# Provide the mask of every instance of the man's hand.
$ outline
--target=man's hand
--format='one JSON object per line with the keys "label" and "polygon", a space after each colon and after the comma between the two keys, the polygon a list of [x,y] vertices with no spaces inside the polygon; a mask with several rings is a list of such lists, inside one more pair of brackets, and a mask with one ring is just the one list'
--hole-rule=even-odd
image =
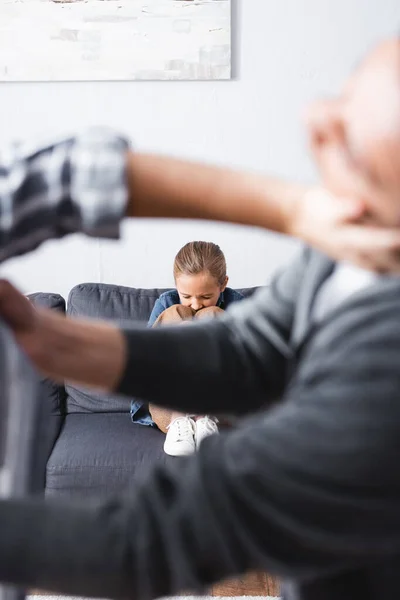
{"label": "man's hand", "polygon": [[114,390],[121,378],[126,362],[126,350],[124,337],[118,328],[104,323],[94,323],[70,319],[48,309],[35,309],[26,297],[19,292],[7,281],[0,280],[0,317],[12,331],[17,342],[42,374],[59,381],[67,380],[82,384],[107,390]]}
{"label": "man's hand", "polygon": [[328,192],[322,189],[312,189],[304,194],[299,200],[291,218],[289,233],[302,239],[313,246],[337,260],[346,260],[366,269],[384,273],[400,273],[400,229],[385,228],[377,225],[367,218],[365,207],[361,201],[334,197]]}

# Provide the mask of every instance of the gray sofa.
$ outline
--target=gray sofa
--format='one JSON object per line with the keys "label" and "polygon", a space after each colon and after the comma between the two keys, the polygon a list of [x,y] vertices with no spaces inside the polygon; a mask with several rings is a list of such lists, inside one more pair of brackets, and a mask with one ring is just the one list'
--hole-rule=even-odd
{"label": "gray sofa", "polygon": [[[36,485],[37,491],[45,490],[46,497],[81,498],[91,496],[99,498],[112,494],[129,491],[148,470],[150,465],[157,461],[178,460],[167,457],[163,451],[163,434],[155,428],[138,425],[130,421],[130,398],[103,394],[72,386],[61,386],[44,379],[41,383],[41,394],[43,398],[43,415],[39,430],[41,468],[37,469],[39,474]],[[74,287],[69,295],[67,306],[61,295],[40,293],[29,295],[35,305],[48,307],[62,312],[66,310],[68,315],[108,319],[120,323],[138,321],[146,323],[156,299],[165,289],[136,289],[112,285],[86,283]],[[247,296],[252,294],[253,289],[241,290]]]}

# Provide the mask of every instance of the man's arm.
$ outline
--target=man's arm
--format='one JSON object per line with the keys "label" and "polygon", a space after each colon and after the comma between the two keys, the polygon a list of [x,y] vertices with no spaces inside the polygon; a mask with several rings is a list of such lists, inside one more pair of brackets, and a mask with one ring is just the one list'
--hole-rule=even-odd
{"label": "man's arm", "polygon": [[157,217],[209,219],[263,227],[284,233],[295,234],[294,227],[298,207],[307,189],[305,186],[287,183],[263,176],[160,156],[132,153],[127,140],[110,131],[98,128],[73,137],[39,145],[27,144],[14,145],[0,150],[0,261],[33,250],[44,241],[79,232],[98,237],[118,237],[120,221],[125,217]]}
{"label": "man's arm", "polygon": [[232,413],[244,413],[276,399],[282,394],[285,378],[295,303],[308,261],[310,251],[306,248],[292,264],[275,277],[270,286],[248,300],[233,305],[223,317],[208,322],[194,323],[189,327],[166,327],[150,329],[142,326],[134,326],[123,331],[112,325],[67,318],[50,311],[35,310],[24,297],[6,282],[0,282],[0,315],[13,331],[18,342],[40,370],[54,380],[64,380],[109,390],[187,412]]}
{"label": "man's arm", "polygon": [[257,568],[302,582],[340,571],[361,567],[400,554],[400,517],[399,426],[400,420],[398,351],[400,336],[400,319],[397,290],[394,298],[379,302],[380,319],[375,321],[357,304],[332,319],[308,347],[297,377],[283,403],[273,411],[228,434],[212,437],[205,441],[197,455],[154,470],[131,498],[120,498],[95,508],[75,508],[49,503],[26,501],[0,503],[0,580],[76,595],[147,599],[200,589],[220,579]]}
{"label": "man's arm", "polygon": [[127,347],[127,361],[123,376],[118,385],[117,391],[126,395],[135,395],[156,404],[194,413],[219,413],[242,414],[255,410],[280,398],[284,387],[288,359],[292,356],[289,344],[298,293],[307,268],[310,252],[305,248],[291,264],[274,277],[270,285],[247,300],[232,305],[227,313],[220,318],[206,323],[192,323],[191,327],[164,327],[145,332],[136,328],[126,329],[124,333]]}
{"label": "man's arm", "polygon": [[0,149],[0,261],[31,251],[44,241],[74,233],[83,233],[93,236],[118,238],[119,224],[124,217],[157,217],[209,219],[263,227],[284,233],[295,234],[294,226],[299,206],[308,187],[284,182],[263,176],[160,156],[135,153],[130,150],[127,140],[111,131],[97,128],[73,137],[40,144],[22,144]]}
{"label": "man's arm", "polygon": [[282,233],[295,234],[292,230],[298,209],[302,199],[309,188],[304,185],[286,182],[263,175],[177,159],[164,156],[129,153],[127,161],[127,181],[131,200],[128,207],[128,216],[161,218],[159,217],[202,219],[236,223],[261,227]]}
{"label": "man's arm", "polygon": [[15,145],[0,151],[0,260],[32,250],[44,240],[78,232],[99,236],[117,237],[119,224],[124,216],[145,217],[200,218],[249,224],[289,233],[296,206],[307,188],[293,184],[279,182],[265,177],[161,156],[132,153],[127,140],[110,131],[98,128],[89,130],[74,137],[37,145],[27,144]]}
{"label": "man's arm", "polygon": [[32,250],[48,239],[79,232],[94,236],[117,237],[119,224],[123,217],[160,217],[208,219],[261,227],[300,238],[335,258],[350,260],[365,268],[393,271],[399,271],[400,232],[362,223],[366,208],[360,199],[341,200],[324,191],[255,174],[249,174],[160,156],[131,153],[126,140],[111,132],[95,129],[79,136],[45,145],[13,147],[0,151],[0,261]]}

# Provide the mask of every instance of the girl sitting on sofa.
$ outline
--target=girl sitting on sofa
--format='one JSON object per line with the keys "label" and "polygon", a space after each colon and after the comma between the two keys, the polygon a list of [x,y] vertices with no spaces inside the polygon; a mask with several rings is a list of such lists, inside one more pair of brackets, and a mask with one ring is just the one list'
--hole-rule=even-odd
{"label": "girl sitting on sofa", "polygon": [[[157,300],[150,316],[148,326],[154,327],[166,324],[183,324],[198,319],[218,317],[232,303],[243,299],[242,294],[227,287],[228,280],[225,257],[219,246],[210,242],[195,241],[187,244],[179,251],[175,258],[173,271],[176,289],[163,293]],[[149,425],[154,425],[153,417],[160,429],[167,431],[163,451],[172,456],[182,456],[194,453],[205,437],[218,433],[217,419],[207,415],[196,416],[158,409],[153,406],[149,407],[139,400],[134,400],[131,407],[131,415],[134,422]]]}

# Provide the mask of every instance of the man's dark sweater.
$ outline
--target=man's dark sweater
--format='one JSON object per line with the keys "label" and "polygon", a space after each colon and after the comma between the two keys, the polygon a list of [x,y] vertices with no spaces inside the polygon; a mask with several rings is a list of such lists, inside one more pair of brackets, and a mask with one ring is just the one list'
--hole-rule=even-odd
{"label": "man's dark sweater", "polygon": [[130,358],[119,391],[189,412],[259,412],[235,430],[206,440],[197,455],[154,470],[131,497],[114,499],[95,507],[75,507],[37,501],[0,502],[0,580],[72,594],[145,600],[189,590],[197,591],[220,579],[257,568],[282,576],[285,598],[305,600],[372,600],[397,598],[400,587],[400,307],[399,303],[400,281],[384,279],[348,299],[317,326],[311,324],[311,308],[315,295],[333,268],[333,263],[309,250],[255,299],[241,303],[221,320],[185,328],[133,329],[126,332]]}

